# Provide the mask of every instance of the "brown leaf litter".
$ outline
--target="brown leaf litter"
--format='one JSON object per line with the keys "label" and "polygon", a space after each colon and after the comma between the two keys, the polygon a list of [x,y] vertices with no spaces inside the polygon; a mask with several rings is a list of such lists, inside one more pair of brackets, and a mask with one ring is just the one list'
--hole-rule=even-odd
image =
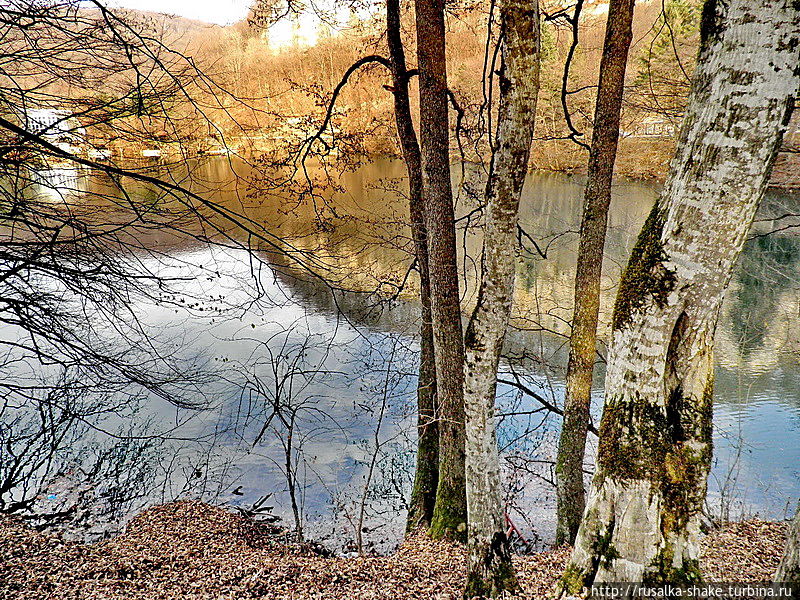
{"label": "brown leaf litter", "polygon": [[[465,565],[464,548],[449,543],[435,542],[422,535],[412,536],[390,557],[326,558],[306,548],[285,545],[263,531],[263,527],[242,516],[199,502],[182,501],[150,508],[131,521],[123,535],[91,545],[65,541],[56,535],[39,533],[17,519],[0,516],[0,599],[17,600],[73,599],[99,600],[118,599],[132,600],[331,599],[363,600],[460,599]],[[783,545],[785,524],[750,521],[730,525],[704,539],[703,566],[709,580],[768,580],[777,565]],[[549,598],[568,557],[569,549],[563,548],[515,558],[524,598]]]}

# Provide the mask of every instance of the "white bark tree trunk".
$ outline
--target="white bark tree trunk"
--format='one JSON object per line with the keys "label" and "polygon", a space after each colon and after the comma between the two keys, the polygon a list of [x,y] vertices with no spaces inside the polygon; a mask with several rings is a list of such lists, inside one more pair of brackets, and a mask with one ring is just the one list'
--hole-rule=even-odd
{"label": "white bark tree trunk", "polygon": [[798,88],[800,56],[800,6],[796,0],[707,2],[703,16],[700,51],[687,112],[665,187],[639,237],[622,280],[615,307],[605,389],[606,401],[601,427],[597,471],[572,557],[563,579],[563,590],[571,592],[595,582],[658,580],[663,581],[690,581],[698,579],[699,514],[703,504],[712,451],[713,340],[721,301],[760,200]]}
{"label": "white bark tree trunk", "polygon": [[540,49],[538,0],[501,0],[498,4],[501,23],[501,67],[499,73],[500,104],[486,193],[485,226],[482,260],[482,276],[477,305],[471,317],[465,336],[466,474],[468,521],[469,569],[466,597],[494,597],[517,587],[506,536],[494,418],[497,368],[511,310],[515,275],[519,199],[527,172],[530,147],[533,137],[539,81],[539,53]]}
{"label": "white bark tree trunk", "polygon": [[774,577],[775,583],[791,584],[795,597],[800,593],[800,503],[797,510],[788,532],[786,545],[782,559]]}

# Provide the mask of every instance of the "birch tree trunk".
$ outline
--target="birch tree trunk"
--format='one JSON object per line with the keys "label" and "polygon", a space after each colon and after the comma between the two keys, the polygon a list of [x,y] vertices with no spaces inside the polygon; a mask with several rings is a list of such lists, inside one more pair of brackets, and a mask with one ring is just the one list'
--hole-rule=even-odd
{"label": "birch tree trunk", "polygon": [[445,46],[444,0],[415,0],[419,80],[420,134],[423,197],[425,201],[425,222],[428,235],[427,239],[437,392],[439,440],[439,477],[434,511],[430,532],[434,538],[448,537],[462,540],[466,538],[466,508],[464,458],[464,405],[463,382],[464,349],[459,290],[454,212],[450,174],[448,109]]}
{"label": "birch tree trunk", "polygon": [[785,550],[780,564],[776,572],[774,579],[776,583],[790,584],[795,596],[800,594],[800,504],[798,504],[797,512],[789,528]]}
{"label": "birch tree trunk", "polygon": [[469,568],[465,597],[494,597],[517,588],[505,527],[504,511],[494,416],[498,364],[511,310],[514,289],[519,200],[527,172],[530,147],[533,138],[539,82],[540,54],[539,9],[538,0],[499,0],[500,21],[501,66],[498,74],[500,95],[496,130],[486,192],[485,223],[482,259],[482,276],[477,303],[466,331],[465,394],[467,424],[466,429],[466,469],[468,520]]}
{"label": "birch tree trunk", "polygon": [[596,104],[576,270],[573,319],[566,379],[566,396],[556,464],[558,522],[556,536],[556,544],[573,543],[585,508],[584,475],[583,468],[587,432],[589,423],[592,379],[595,357],[600,295],[601,270],[611,195],[611,185],[618,144],[620,115],[628,53],[631,41],[634,0],[610,0]]}
{"label": "birch tree trunk", "polygon": [[707,2],[703,13],[700,51],[687,111],[664,189],[641,232],[622,279],[615,306],[606,381],[606,403],[600,429],[598,468],[570,563],[561,583],[568,593],[594,582],[627,581],[695,581],[698,577],[699,514],[704,500],[712,450],[713,341],[720,304],[760,200],[798,88],[800,57],[800,7],[796,0]]}
{"label": "birch tree trunk", "polygon": [[400,0],[387,0],[387,39],[392,75],[395,117],[398,134],[409,181],[409,206],[413,241],[420,280],[421,319],[420,332],[420,362],[417,391],[418,415],[418,435],[416,468],[407,521],[407,529],[411,530],[420,526],[429,527],[433,516],[438,478],[438,428],[436,420],[436,380],[427,242],[427,232],[424,221],[423,182],[420,150],[411,114],[407,70],[401,35]]}

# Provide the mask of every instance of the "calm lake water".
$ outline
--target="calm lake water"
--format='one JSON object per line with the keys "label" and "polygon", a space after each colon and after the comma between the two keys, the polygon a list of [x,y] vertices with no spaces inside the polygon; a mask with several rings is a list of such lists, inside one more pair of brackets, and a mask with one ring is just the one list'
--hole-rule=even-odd
{"label": "calm lake water", "polygon": [[[289,260],[265,250],[254,263],[243,250],[215,248],[156,232],[139,242],[157,252],[141,259],[161,274],[177,276],[168,302],[131,306],[157,343],[202,366],[209,379],[198,393],[207,406],[204,410],[177,409],[165,400],[148,398],[129,414],[85,430],[75,441],[70,464],[79,464],[84,447],[104,447],[120,443],[98,431],[130,431],[134,422],[141,449],[126,481],[86,481],[75,468],[61,468],[40,501],[43,508],[58,509],[80,497],[88,515],[80,527],[95,536],[113,528],[98,505],[114,486],[135,486],[124,512],[184,495],[247,508],[260,500],[291,526],[292,513],[287,481],[292,482],[307,534],[346,551],[364,503],[366,538],[377,550],[385,550],[401,537],[413,466],[417,308],[412,275],[405,293],[389,303],[365,292],[380,290],[384,299],[405,278],[410,261],[401,165],[395,161],[378,161],[339,178],[340,191],[312,201],[294,202],[278,194],[250,189],[248,166],[221,159],[195,164],[189,178],[185,170],[154,167],[155,174],[170,175],[270,228],[280,242],[300,255],[312,255],[319,272],[336,282],[337,291],[298,271]],[[715,516],[785,518],[800,495],[800,331],[800,238],[785,213],[800,212],[800,198],[770,192],[728,292],[716,338],[715,455],[709,486],[709,513]],[[520,382],[554,404],[561,405],[583,177],[535,173],[526,181],[520,221],[541,252],[527,242],[518,265],[514,318],[505,353],[516,361],[503,363],[501,379]],[[533,541],[548,542],[554,537],[553,457],[560,423],[534,399],[505,384],[499,388],[500,436],[507,478],[508,514]],[[638,231],[658,194],[658,185],[619,180],[615,185],[605,264],[601,319],[606,333],[616,284]],[[42,172],[42,182],[90,193],[116,193],[109,181],[82,172]],[[465,306],[475,301],[474,270],[480,247],[480,234],[461,219]],[[595,379],[594,417],[598,422],[602,404],[603,361]],[[128,193],[145,201],[159,201],[152,189],[133,186]],[[458,215],[469,215],[474,203],[463,190],[458,196]],[[585,468],[592,471],[593,440]]]}

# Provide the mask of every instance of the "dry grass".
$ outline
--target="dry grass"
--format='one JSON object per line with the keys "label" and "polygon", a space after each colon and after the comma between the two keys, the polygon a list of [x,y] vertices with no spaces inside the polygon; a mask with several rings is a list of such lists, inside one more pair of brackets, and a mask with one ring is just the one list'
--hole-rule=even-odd
{"label": "dry grass", "polygon": [[[404,543],[396,553],[387,557],[349,559],[325,558],[309,550],[280,544],[259,526],[242,517],[199,502],[178,502],[151,508],[132,520],[123,536],[92,545],[65,542],[56,536],[38,533],[14,518],[0,517],[0,598],[7,599],[197,599],[387,599],[461,598],[465,556],[462,548],[416,536]],[[710,579],[760,580],[768,577],[777,564],[785,531],[784,525],[754,521],[732,525],[706,539],[703,562]],[[525,598],[548,598],[568,556],[568,548],[517,558],[517,567]]]}

